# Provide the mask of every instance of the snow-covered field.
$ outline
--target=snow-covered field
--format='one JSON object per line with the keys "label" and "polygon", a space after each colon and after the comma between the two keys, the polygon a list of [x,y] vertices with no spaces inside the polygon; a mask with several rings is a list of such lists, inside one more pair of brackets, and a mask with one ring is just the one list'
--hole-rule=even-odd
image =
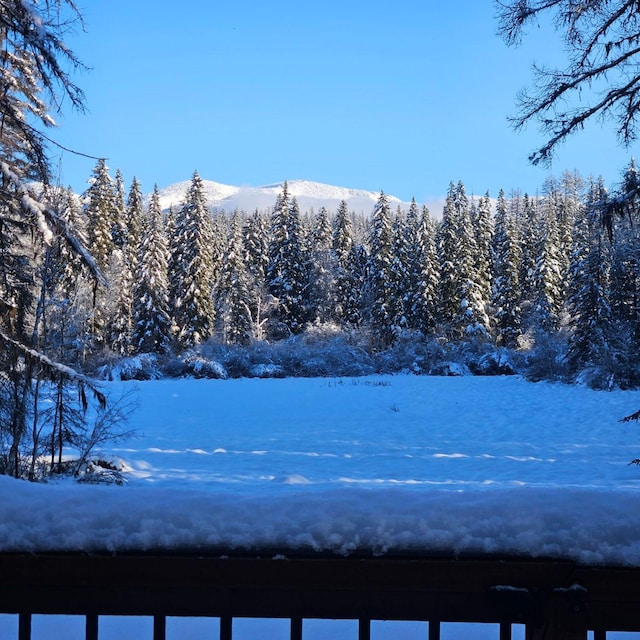
{"label": "snow-covered field", "polygon": [[[134,388],[139,406],[131,421],[138,434],[109,450],[129,468],[126,486],[81,486],[66,481],[37,485],[0,477],[0,549],[13,551],[54,549],[115,550],[165,547],[226,549],[264,547],[283,550],[386,553],[400,551],[464,553],[479,552],[565,557],[585,562],[640,565],[640,511],[636,507],[640,486],[640,468],[627,464],[640,454],[640,423],[620,423],[619,419],[640,409],[640,392],[596,392],[583,388],[524,381],[515,377],[485,378],[476,377],[444,378],[401,375],[352,379],[220,380],[171,380],[108,384],[109,395]],[[304,632],[314,638],[312,626]]]}

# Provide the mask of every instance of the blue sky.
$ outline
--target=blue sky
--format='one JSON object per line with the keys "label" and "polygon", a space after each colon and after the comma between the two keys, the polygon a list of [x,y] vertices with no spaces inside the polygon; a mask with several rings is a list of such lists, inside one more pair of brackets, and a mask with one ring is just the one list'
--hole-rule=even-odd
{"label": "blue sky", "polygon": [[[529,83],[531,62],[551,62],[559,56],[558,36],[552,30],[536,27],[520,49],[507,48],[498,36],[493,0],[460,0],[456,3],[410,0],[383,3],[348,0],[311,3],[290,0],[217,2],[194,0],[184,5],[158,0],[88,2],[84,8],[85,32],[70,33],[65,41],[91,69],[73,76],[87,94],[87,114],[65,111],[53,136],[60,144],[91,155],[107,157],[112,173],[119,167],[128,185],[135,174],[146,191],[189,178],[196,168],[203,178],[229,184],[258,186],[297,178],[390,193],[404,199],[423,201],[444,195],[450,181],[463,180],[468,193],[496,195],[500,188],[536,192],[550,172],[559,177],[563,170],[578,169],[583,176],[602,175],[609,184],[615,183],[635,149],[619,149],[613,132],[595,123],[561,147],[551,168],[529,166],[527,156],[542,140],[535,126],[516,134],[507,123],[518,90]],[[96,162],[65,152],[56,157],[61,183],[82,192]]]}

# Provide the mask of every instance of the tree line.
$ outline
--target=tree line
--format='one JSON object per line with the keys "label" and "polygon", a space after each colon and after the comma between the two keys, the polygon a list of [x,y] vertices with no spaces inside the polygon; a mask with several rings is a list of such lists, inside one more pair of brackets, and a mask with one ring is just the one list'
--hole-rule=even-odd
{"label": "tree line", "polygon": [[636,192],[639,178],[634,161],[625,169],[620,187],[611,195],[601,179],[584,180],[576,173],[566,173],[559,179],[548,179],[539,193],[469,197],[462,182],[450,184],[440,220],[413,200],[407,210],[391,208],[382,192],[370,215],[356,214],[343,201],[335,211],[302,212],[285,184],[271,211],[211,211],[206,204],[201,177],[195,171],[182,205],[162,212],[157,187],[145,205],[140,185],[135,178],[126,194],[120,171],[113,180],[104,161],[99,161],[82,201],[70,192],[56,194],[60,215],[86,243],[109,284],[97,284],[81,261],[66,252],[63,244],[52,244],[40,258],[41,286],[33,327],[44,350],[58,349],[59,358],[79,367],[107,355],[180,354],[209,342],[242,345],[283,340],[319,326],[329,326],[356,336],[373,352],[388,350],[401,340],[436,341],[440,344],[478,344],[530,355],[533,363],[544,350],[550,372],[539,376],[584,380],[595,386],[635,386],[638,382],[633,365],[640,336],[640,312],[637,301],[640,272],[638,234],[631,217],[614,218],[609,228],[602,223],[610,202]]}

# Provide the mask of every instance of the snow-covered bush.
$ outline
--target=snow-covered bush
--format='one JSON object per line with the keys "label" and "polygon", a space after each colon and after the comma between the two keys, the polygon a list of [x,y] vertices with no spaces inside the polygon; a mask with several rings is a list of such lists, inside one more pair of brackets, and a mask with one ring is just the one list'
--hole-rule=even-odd
{"label": "snow-covered bush", "polygon": [[440,365],[447,359],[446,350],[436,339],[425,340],[419,332],[403,332],[391,348],[375,353],[374,357],[376,372],[381,373],[409,372],[417,374],[432,374],[432,370],[439,369]]}
{"label": "snow-covered bush", "polygon": [[158,358],[155,354],[146,353],[130,357],[121,358],[112,362],[105,364],[98,368],[97,375],[99,379],[112,381],[117,380],[148,380],[161,378],[162,374],[159,367]]}
{"label": "snow-covered bush", "polygon": [[204,357],[198,350],[193,349],[186,352],[179,358],[171,361],[165,369],[165,373],[173,377],[185,377],[190,376],[198,378],[227,379],[229,376],[223,364],[216,360]]}
{"label": "snow-covered bush", "polygon": [[567,342],[562,332],[550,333],[539,332],[536,336],[535,345],[527,355],[526,360],[525,376],[531,381],[565,381],[569,379],[569,369],[566,356]]}

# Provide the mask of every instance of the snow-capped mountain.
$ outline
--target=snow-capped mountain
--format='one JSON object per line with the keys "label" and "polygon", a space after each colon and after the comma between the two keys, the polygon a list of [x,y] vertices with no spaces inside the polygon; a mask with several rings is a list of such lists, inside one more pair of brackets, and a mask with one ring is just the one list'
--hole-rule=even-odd
{"label": "snow-capped mountain", "polygon": [[[345,199],[350,211],[369,213],[378,199],[380,193],[340,187],[304,180],[288,181],[289,194],[297,199],[301,211],[318,210],[323,206],[332,212],[336,211],[340,202]],[[277,197],[282,191],[284,182],[258,187],[245,186],[241,187],[227,185],[203,179],[203,185],[208,205],[213,208],[224,209],[229,212],[237,209],[251,212],[256,209],[266,211],[273,207]],[[162,210],[181,206],[191,181],[181,181],[159,191]],[[393,209],[399,205],[405,208],[410,205],[393,196],[387,195],[389,203]]]}

